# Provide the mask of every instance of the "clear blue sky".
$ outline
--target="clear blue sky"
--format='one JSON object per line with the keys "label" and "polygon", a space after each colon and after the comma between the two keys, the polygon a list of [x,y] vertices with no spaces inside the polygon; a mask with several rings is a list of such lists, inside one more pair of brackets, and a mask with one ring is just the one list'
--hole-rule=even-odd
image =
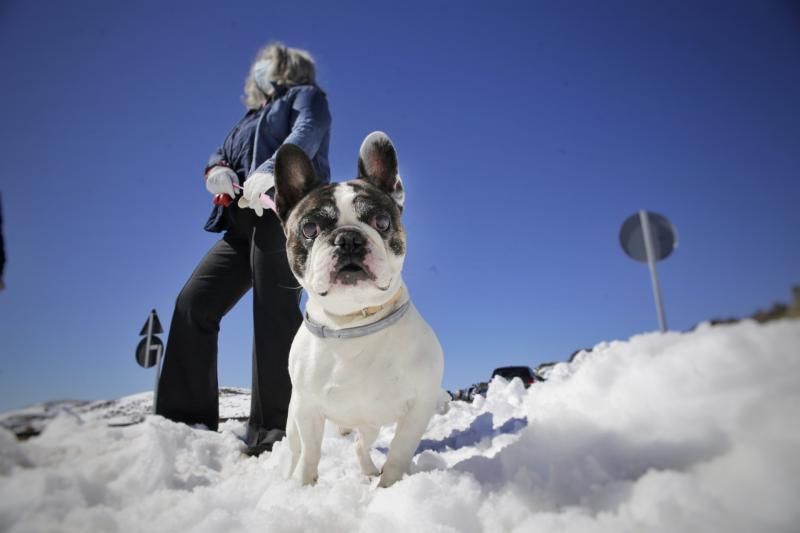
{"label": "clear blue sky", "polygon": [[[359,142],[370,130],[385,130],[395,142],[407,191],[408,252],[405,278],[418,308],[437,331],[446,354],[445,388],[456,389],[487,378],[494,366],[564,360],[575,349],[658,329],[647,268],[621,253],[617,233],[624,219],[642,207],[667,215],[679,229],[680,247],[659,266],[667,316],[672,329],[685,329],[712,317],[743,316],[789,297],[790,285],[800,283],[800,7],[789,1],[575,2],[158,2],[15,0],[0,3],[0,181],[8,262],[0,305],[0,411],[56,398],[108,399],[153,388],[153,374],[135,365],[133,352],[149,310],[155,307],[168,327],[175,295],[216,236],[201,230],[211,203],[200,177],[204,162],[244,111],[239,99],[245,75],[257,49],[271,39],[310,50],[317,60],[319,84],[328,92],[333,119],[331,158],[334,180],[353,178]],[[220,353],[220,384],[250,387],[250,298],[223,320]]]}

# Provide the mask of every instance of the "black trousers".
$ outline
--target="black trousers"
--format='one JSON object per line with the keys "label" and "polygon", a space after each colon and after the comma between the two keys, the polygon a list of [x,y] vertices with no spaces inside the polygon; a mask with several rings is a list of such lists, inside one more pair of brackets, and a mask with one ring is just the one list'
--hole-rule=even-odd
{"label": "black trousers", "polygon": [[269,429],[285,430],[291,387],[288,371],[288,355],[293,338],[302,321],[299,305],[300,289],[289,267],[285,249],[285,236],[274,211],[267,211],[259,218],[251,209],[239,209],[234,202],[226,211],[229,229],[201,261],[178,296],[169,332],[164,362],[157,390],[156,413],[173,420],[190,424],[203,424],[213,431],[217,429],[219,416],[217,362],[218,334],[222,317],[235,305],[248,290],[253,289],[253,322],[254,326],[251,406],[246,440],[250,446]]}

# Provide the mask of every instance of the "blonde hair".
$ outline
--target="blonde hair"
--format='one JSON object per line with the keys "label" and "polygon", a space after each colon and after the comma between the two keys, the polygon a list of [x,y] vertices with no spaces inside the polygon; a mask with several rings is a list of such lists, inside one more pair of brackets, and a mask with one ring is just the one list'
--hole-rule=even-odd
{"label": "blonde hair", "polygon": [[[261,49],[256,56],[253,65],[260,60],[269,59],[273,64],[273,78],[277,84],[286,86],[301,85],[315,85],[315,63],[309,52],[301,49],[287,47],[279,42],[273,42]],[[252,65],[245,81],[243,102],[248,109],[257,109],[266,103],[267,97],[257,86],[254,79]]]}

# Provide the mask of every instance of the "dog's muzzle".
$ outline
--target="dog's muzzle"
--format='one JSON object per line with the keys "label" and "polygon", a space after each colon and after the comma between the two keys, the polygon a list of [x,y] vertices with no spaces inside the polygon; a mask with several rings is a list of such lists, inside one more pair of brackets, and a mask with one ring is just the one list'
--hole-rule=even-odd
{"label": "dog's muzzle", "polygon": [[331,237],[334,249],[333,254],[336,259],[335,266],[331,281],[353,286],[360,281],[376,278],[365,264],[368,248],[368,239],[356,226],[342,226],[334,231]]}

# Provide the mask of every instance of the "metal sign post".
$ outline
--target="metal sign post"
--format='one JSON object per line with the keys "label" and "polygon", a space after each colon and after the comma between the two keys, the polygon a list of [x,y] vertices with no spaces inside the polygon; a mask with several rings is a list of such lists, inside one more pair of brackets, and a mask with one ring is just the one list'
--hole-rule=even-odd
{"label": "metal sign post", "polygon": [[660,328],[663,333],[667,330],[667,326],[658,276],[656,268],[656,262],[669,256],[677,245],[677,233],[674,227],[663,215],[641,210],[636,214],[630,216],[623,224],[620,231],[620,242],[624,251],[633,259],[648,263]]}
{"label": "metal sign post", "polygon": [[144,336],[136,347],[136,359],[139,365],[145,368],[156,367],[154,392],[153,409],[155,410],[157,395],[158,383],[160,375],[163,350],[163,343],[157,334],[164,333],[156,312],[154,308],[150,313],[146,322],[139,333]]}
{"label": "metal sign post", "polygon": [[648,213],[644,210],[640,210],[639,214],[645,246],[648,264],[651,276],[651,281],[661,332],[665,332],[667,328],[664,312],[659,281],[656,268],[656,262],[653,241],[653,237],[650,226]]}

